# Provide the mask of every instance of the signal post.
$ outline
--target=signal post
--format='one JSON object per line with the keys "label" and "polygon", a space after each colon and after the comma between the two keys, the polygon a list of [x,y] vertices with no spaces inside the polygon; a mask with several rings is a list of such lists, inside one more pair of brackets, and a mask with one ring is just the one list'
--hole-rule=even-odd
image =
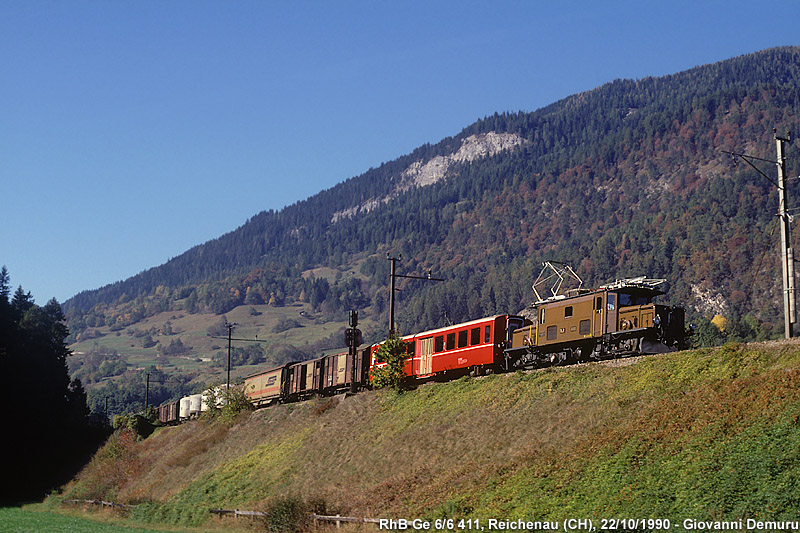
{"label": "signal post", "polygon": [[351,392],[356,393],[356,360],[358,347],[363,343],[361,330],[357,328],[358,322],[358,314],[357,310],[351,310],[349,317],[349,325],[350,327],[345,330],[345,343],[348,347],[351,364],[351,373],[350,377],[351,385]]}

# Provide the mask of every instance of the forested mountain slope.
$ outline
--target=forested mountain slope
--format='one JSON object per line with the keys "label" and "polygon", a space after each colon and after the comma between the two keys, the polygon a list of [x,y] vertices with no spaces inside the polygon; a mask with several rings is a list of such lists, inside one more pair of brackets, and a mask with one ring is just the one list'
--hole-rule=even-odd
{"label": "forested mountain slope", "polygon": [[[434,271],[445,283],[409,283],[402,288],[399,325],[406,332],[499,312],[518,311],[531,301],[530,285],[545,258],[570,262],[589,285],[635,274],[669,279],[669,300],[687,306],[693,319],[723,314],[742,337],[770,336],[778,319],[779,278],[770,235],[778,204],[773,186],[745,165],[734,166],[723,149],[774,159],[773,129],[795,131],[800,103],[800,47],[767,50],[665,77],[614,81],[591,91],[571,96],[535,112],[498,114],[479,120],[455,136],[418,149],[284,209],[258,213],[239,228],[127,280],[77,295],[64,304],[74,336],[92,327],[115,325],[125,328],[159,312],[174,310],[225,313],[243,304],[281,306],[302,301],[324,316],[337,316],[356,307],[377,320],[387,313],[388,252],[403,255],[403,273]],[[339,274],[330,278],[308,275],[311,268],[331,267]],[[789,175],[799,174],[795,158],[789,160]],[[793,144],[787,152],[791,159],[797,152]]]}

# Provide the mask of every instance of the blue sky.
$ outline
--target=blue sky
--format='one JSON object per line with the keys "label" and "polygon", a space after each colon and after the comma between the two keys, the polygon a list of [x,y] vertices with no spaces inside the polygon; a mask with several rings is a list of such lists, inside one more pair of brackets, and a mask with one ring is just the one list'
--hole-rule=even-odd
{"label": "blue sky", "polygon": [[97,288],[160,264],[194,246],[232,230],[261,210],[282,208],[430,142],[455,134],[479,118],[502,111],[532,111],[562,98],[615,79],[665,75],[774,46],[800,44],[800,1],[760,6],[752,2],[680,2],[398,1],[71,1],[4,0],[0,7],[0,264],[8,267],[14,289],[21,284],[41,305],[54,296],[61,302],[82,290]]}

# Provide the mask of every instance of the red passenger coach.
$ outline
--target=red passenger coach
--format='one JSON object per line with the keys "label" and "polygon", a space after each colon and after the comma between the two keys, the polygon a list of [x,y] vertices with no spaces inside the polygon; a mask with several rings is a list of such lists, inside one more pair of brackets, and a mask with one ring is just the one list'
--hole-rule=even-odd
{"label": "red passenger coach", "polygon": [[[402,338],[413,346],[412,355],[406,361],[405,372],[408,377],[424,378],[449,372],[470,370],[474,375],[480,375],[490,371],[500,371],[504,360],[504,351],[507,347],[512,332],[526,323],[523,317],[511,315],[497,315],[425,332]],[[378,346],[374,346],[372,366],[380,366],[375,357]]]}

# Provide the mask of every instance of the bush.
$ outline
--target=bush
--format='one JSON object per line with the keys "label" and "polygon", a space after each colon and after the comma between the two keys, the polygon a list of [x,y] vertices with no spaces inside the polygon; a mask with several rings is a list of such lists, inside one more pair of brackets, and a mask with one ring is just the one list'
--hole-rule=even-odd
{"label": "bush", "polygon": [[284,318],[279,320],[277,324],[273,327],[273,333],[280,333],[291,329],[303,327],[297,320],[289,318]]}
{"label": "bush", "polygon": [[[202,416],[209,418],[219,418],[226,421],[231,421],[244,411],[252,411],[253,407],[248,396],[245,394],[243,386],[232,386],[226,391],[220,386],[212,386],[204,393],[206,396],[206,402],[209,408]],[[221,394],[222,398],[218,398]]]}
{"label": "bush", "polygon": [[266,512],[265,522],[267,531],[274,533],[290,533],[309,530],[308,506],[300,500],[289,497],[285,497],[272,503]]}
{"label": "bush", "polygon": [[148,406],[148,411],[144,415],[129,413],[115,416],[113,420],[113,429],[119,429],[128,428],[140,439],[144,439],[151,435],[156,427],[153,423],[155,409]]}
{"label": "bush", "polygon": [[117,497],[120,484],[141,472],[142,464],[136,453],[136,444],[140,439],[133,429],[124,426],[113,433],[75,480],[65,488],[63,498],[90,499],[107,499],[112,500]]}
{"label": "bush", "polygon": [[378,363],[386,363],[385,366],[373,368],[370,373],[371,380],[374,387],[379,388],[389,387],[399,392],[405,390],[406,381],[405,377],[404,368],[406,360],[409,356],[408,345],[401,339],[399,335],[395,334],[391,336],[380,346],[376,355]]}

